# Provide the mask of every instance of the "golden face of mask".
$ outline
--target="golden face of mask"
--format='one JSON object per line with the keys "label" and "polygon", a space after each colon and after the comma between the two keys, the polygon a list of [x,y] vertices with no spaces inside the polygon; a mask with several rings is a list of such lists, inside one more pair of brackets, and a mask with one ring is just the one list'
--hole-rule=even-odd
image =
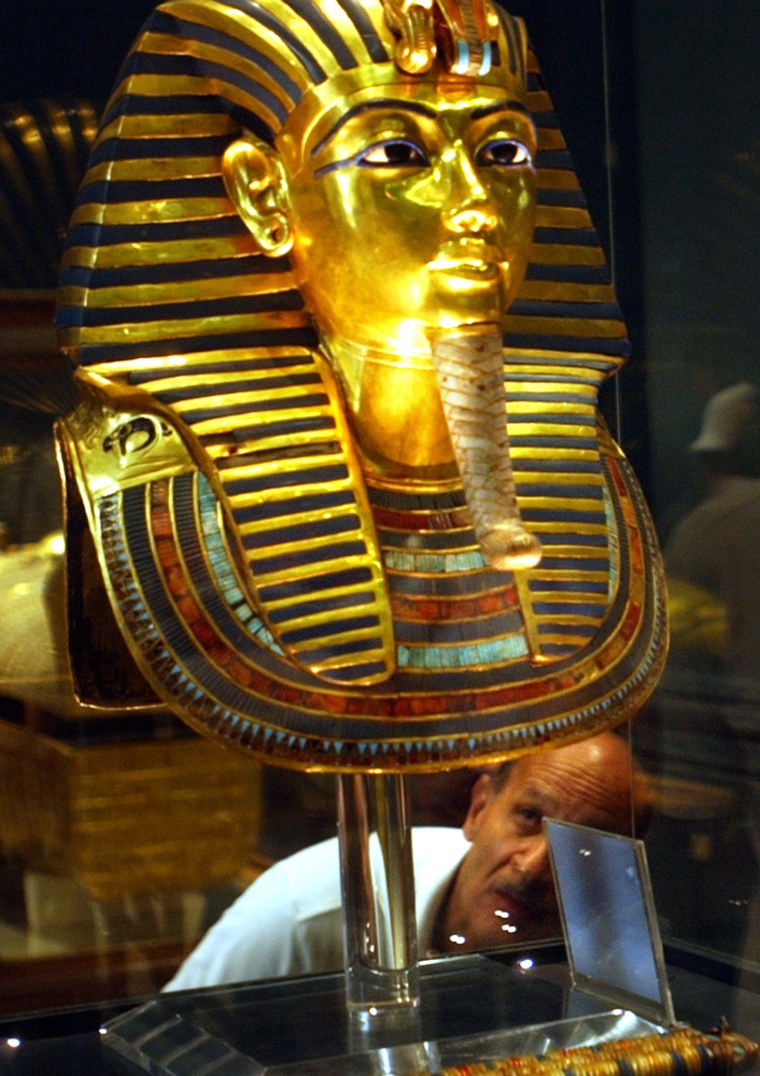
{"label": "golden face of mask", "polygon": [[298,171],[288,174],[293,239],[292,256],[300,288],[329,347],[335,341],[409,358],[429,355],[429,330],[485,323],[497,326],[522,279],[530,252],[534,213],[533,126],[524,109],[501,88],[470,83],[414,82],[353,95],[331,128],[306,141]]}
{"label": "golden face of mask", "polygon": [[529,260],[534,222],[534,171],[535,135],[531,119],[512,88],[441,75],[358,87],[321,112],[308,108],[294,113],[274,148],[244,137],[225,152],[224,173],[228,191],[262,251],[276,255],[289,251],[299,288],[319,331],[328,356],[342,382],[357,443],[372,470],[387,477],[454,478],[457,472],[449,427],[442,408],[431,351],[431,335],[478,327],[499,334],[504,314],[521,283]]}

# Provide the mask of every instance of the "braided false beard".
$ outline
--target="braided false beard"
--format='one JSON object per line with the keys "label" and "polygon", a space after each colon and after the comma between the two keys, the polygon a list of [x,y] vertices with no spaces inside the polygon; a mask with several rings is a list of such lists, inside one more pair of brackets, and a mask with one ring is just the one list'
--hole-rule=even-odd
{"label": "braided false beard", "polygon": [[433,360],[443,407],[476,537],[486,562],[497,570],[512,571],[534,567],[540,560],[542,551],[539,540],[525,529],[519,514],[507,430],[502,336],[494,330],[475,327],[435,333],[431,340]]}

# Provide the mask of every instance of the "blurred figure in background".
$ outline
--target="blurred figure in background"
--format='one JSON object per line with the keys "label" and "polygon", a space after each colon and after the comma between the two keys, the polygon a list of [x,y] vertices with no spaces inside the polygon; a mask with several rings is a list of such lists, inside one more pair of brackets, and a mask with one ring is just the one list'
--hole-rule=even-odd
{"label": "blurred figure in background", "polygon": [[707,496],[676,525],[665,546],[665,562],[671,594],[674,658],[703,672],[706,666],[727,682],[723,685],[733,693],[757,695],[760,679],[760,443],[756,386],[742,381],[716,393],[707,403],[699,436],[689,450],[705,477]]}
{"label": "blurred figure in background", "polygon": [[696,859],[703,861],[706,886],[700,889],[700,907],[692,935],[695,941],[718,937],[720,947],[732,946],[754,961],[760,952],[760,903],[756,894],[760,853],[760,548],[760,416],[757,386],[742,380],[714,394],[705,406],[701,430],[688,451],[705,480],[706,496],[678,522],[664,545],[670,602],[672,647],[660,698],[666,718],[665,736],[673,760],[691,758],[701,781],[707,781],[716,806],[723,796],[727,805],[709,817],[709,798],[702,789],[700,807],[693,807],[689,870],[694,874]]}

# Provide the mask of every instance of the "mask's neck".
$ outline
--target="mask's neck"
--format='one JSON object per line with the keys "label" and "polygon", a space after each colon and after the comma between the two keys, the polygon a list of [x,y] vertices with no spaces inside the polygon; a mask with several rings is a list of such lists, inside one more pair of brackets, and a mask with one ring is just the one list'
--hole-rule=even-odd
{"label": "mask's neck", "polygon": [[426,351],[412,346],[402,354],[366,347],[336,336],[322,337],[322,349],[329,359],[345,393],[348,414],[368,475],[411,480],[431,481],[455,478],[457,471],[453,449],[441,401],[429,346]]}

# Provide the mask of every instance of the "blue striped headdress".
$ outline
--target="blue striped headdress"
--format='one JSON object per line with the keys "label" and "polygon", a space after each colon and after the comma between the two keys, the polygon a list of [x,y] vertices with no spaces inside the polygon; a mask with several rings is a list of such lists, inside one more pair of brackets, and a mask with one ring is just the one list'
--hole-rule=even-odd
{"label": "blue striped headdress", "polygon": [[[458,33],[457,3],[438,1],[428,23],[408,33],[395,6],[368,0],[168,0],[153,13],[119,74],[71,223],[63,265],[58,323],[61,344],[76,363],[107,385],[110,433],[89,396],[63,438],[65,455],[77,476],[114,611],[132,655],[156,694],[197,728],[277,763],[311,769],[427,770],[507,757],[551,741],[563,742],[615,724],[637,709],[652,689],[664,659],[666,630],[660,565],[651,523],[628,464],[597,422],[596,390],[627,354],[626,335],[601,251],[535,59],[525,51],[523,25],[499,9],[475,8],[476,34]],[[478,549],[461,488],[444,484],[411,489],[372,486],[360,472],[331,372],[322,358],[287,257],[267,258],[258,249],[225,193],[220,164],[223,150],[244,130],[272,143],[296,110],[336,107],[369,64],[379,84],[428,61],[435,46],[449,68],[497,85],[518,85],[537,127],[537,222],[531,266],[505,320],[504,355],[513,464],[522,518],[540,538],[545,552],[539,567],[512,575],[487,568]],[[171,448],[159,474],[146,465],[122,485],[101,480],[119,453],[153,450],[163,440]]]}

